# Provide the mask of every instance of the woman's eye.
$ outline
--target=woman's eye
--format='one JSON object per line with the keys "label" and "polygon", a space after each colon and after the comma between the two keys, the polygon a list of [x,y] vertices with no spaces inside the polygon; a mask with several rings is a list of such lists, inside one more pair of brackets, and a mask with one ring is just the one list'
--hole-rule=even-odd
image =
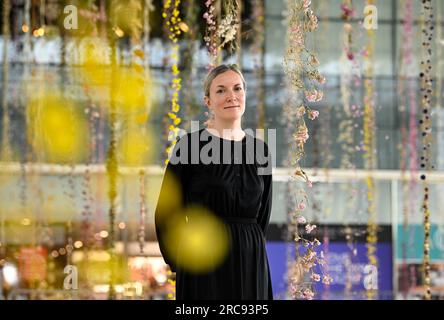
{"label": "woman's eye", "polygon": [[222,90],[217,90],[216,94],[217,93],[222,93],[224,91]]}
{"label": "woman's eye", "polygon": [[240,91],[243,89],[240,87],[236,87],[235,89],[236,91]]}

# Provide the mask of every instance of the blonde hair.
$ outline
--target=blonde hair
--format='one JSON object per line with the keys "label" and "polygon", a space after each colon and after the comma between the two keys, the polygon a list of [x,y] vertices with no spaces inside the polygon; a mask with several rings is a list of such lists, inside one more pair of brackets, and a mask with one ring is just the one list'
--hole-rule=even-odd
{"label": "blonde hair", "polygon": [[210,88],[211,84],[214,79],[214,78],[223,73],[231,70],[232,71],[236,72],[241,78],[243,83],[243,87],[245,91],[246,89],[246,85],[244,77],[241,71],[237,65],[235,64],[225,65],[227,64],[222,64],[212,69],[207,75],[204,81],[204,93],[206,97],[210,97]]}

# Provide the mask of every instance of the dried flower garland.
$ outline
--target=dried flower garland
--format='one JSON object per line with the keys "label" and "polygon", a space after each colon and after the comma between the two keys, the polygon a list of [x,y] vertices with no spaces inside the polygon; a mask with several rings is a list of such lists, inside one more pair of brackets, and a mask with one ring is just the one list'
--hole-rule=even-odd
{"label": "dried flower garland", "polygon": [[345,116],[341,118],[340,125],[340,133],[338,139],[341,145],[341,168],[354,169],[354,156],[357,150],[355,138],[355,128],[359,126],[356,121],[361,114],[359,103],[359,98],[355,96],[354,92],[359,92],[359,88],[361,84],[361,80],[360,71],[361,67],[358,59],[358,55],[354,48],[355,31],[350,22],[355,16],[355,10],[351,0],[344,0],[341,5],[342,17],[344,21],[343,32],[343,50],[341,58],[341,100]]}
{"label": "dried flower garland", "polygon": [[116,260],[116,256],[114,248],[115,240],[115,221],[117,209],[118,187],[118,169],[117,146],[119,128],[117,110],[117,91],[118,85],[117,62],[117,41],[114,34],[110,30],[108,34],[111,51],[110,59],[111,63],[111,75],[109,84],[110,88],[109,92],[110,96],[109,112],[108,116],[110,137],[106,160],[106,167],[108,182],[108,194],[109,208],[108,212],[109,222],[109,227],[108,250],[111,260],[108,297],[111,300],[115,298],[115,281],[116,283],[114,265]]}
{"label": "dried flower garland", "polygon": [[253,22],[252,28],[254,36],[252,40],[251,51],[254,57],[254,73],[257,85],[256,92],[256,107],[258,111],[257,113],[257,123],[256,127],[261,129],[265,128],[265,88],[264,79],[265,75],[264,64],[265,64],[264,57],[265,31],[264,0],[251,0],[252,14],[251,19]]}
{"label": "dried flower garland", "polygon": [[[317,88],[318,86],[325,83],[325,77],[321,75],[317,69],[319,62],[314,52],[309,51],[306,46],[306,36],[308,32],[312,32],[317,28],[318,22],[317,18],[310,7],[312,1],[308,0],[303,0],[288,3],[288,11],[287,22],[288,26],[287,33],[286,48],[283,63],[283,69],[291,87],[294,92],[302,91],[304,94],[303,103],[298,107],[297,130],[294,136],[297,151],[293,163],[294,165],[298,165],[304,154],[304,145],[309,137],[308,131],[304,119],[304,115],[307,114],[308,118],[313,120],[319,115],[318,111],[312,109],[308,106],[308,102],[319,102],[323,97],[323,92]],[[296,176],[301,176],[309,183],[308,177],[305,174],[302,169],[298,168]],[[308,85],[305,84],[303,79],[307,79]]]}
{"label": "dried flower garland", "polygon": [[[304,154],[304,145],[309,137],[308,130],[304,120],[305,114],[310,120],[314,120],[319,116],[319,112],[310,108],[307,104],[311,102],[319,102],[323,97],[323,92],[318,89],[319,85],[325,83],[325,79],[316,68],[320,64],[315,54],[307,49],[305,45],[306,33],[314,31],[317,27],[317,18],[310,7],[311,0],[287,1],[288,14],[287,19],[287,34],[286,47],[283,65],[286,78],[286,85],[288,96],[288,100],[284,108],[284,114],[289,120],[286,124],[286,132],[291,138],[290,144],[295,143],[296,148],[290,148],[287,158],[288,163],[298,166],[292,178],[302,177],[311,188],[312,184],[305,172],[301,168],[299,163]],[[289,232],[296,245],[296,257],[288,266],[288,273],[289,289],[292,296],[297,299],[313,299],[314,295],[311,281],[321,281],[325,284],[329,284],[333,280],[327,273],[322,274],[322,268],[325,264],[325,260],[321,250],[319,257],[316,250],[321,244],[319,240],[315,238],[309,240],[317,226],[308,222],[302,214],[308,204],[308,197],[303,189],[294,192],[294,181],[290,181],[287,189],[289,193],[288,202],[288,224]],[[305,225],[304,231],[307,236],[303,237],[298,228],[301,224]],[[309,85],[304,84],[303,78],[308,79]],[[321,272],[315,270],[316,266],[320,266]],[[310,278],[305,282],[306,275]]]}
{"label": "dried flower garland", "polygon": [[140,190],[139,188],[140,214],[139,226],[138,237],[140,253],[142,254],[144,253],[145,237],[146,211],[146,207],[145,200],[146,196],[145,187],[146,182],[145,175],[145,171],[140,169],[139,174],[139,182]]}
{"label": "dried flower garland", "polygon": [[[418,168],[417,163],[417,138],[416,115],[416,92],[414,75],[410,69],[413,65],[413,42],[414,38],[413,25],[413,0],[404,0],[404,15],[401,51],[401,72],[398,95],[400,102],[400,106],[399,110],[401,119],[401,126],[400,163],[403,200],[402,215],[403,213],[403,229],[405,237],[402,246],[402,257],[403,261],[401,271],[401,285],[400,290],[406,299],[409,289],[414,284],[410,282],[409,272],[407,263],[409,242],[414,235],[413,230],[409,228],[409,221],[413,216],[416,211],[417,205],[417,172]],[[405,176],[409,167],[410,173],[410,179]],[[407,81],[407,87],[404,85]]]}
{"label": "dried flower garland", "polygon": [[[367,30],[368,42],[364,51],[364,71],[365,77],[364,86],[365,90],[364,103],[364,166],[366,170],[372,170],[376,169],[376,147],[375,108],[374,85],[373,81],[374,73],[373,65],[375,40],[375,35],[374,30]],[[377,235],[375,185],[374,179],[370,172],[366,179],[367,195],[367,208],[368,218],[366,244],[368,264],[376,268],[378,267],[378,262],[376,254]],[[374,298],[377,292],[377,284],[373,284],[366,292],[368,299]],[[367,5],[373,5],[376,3],[372,0],[367,0]]]}
{"label": "dried flower garland", "polygon": [[[216,0],[207,0],[205,3],[206,10],[203,16],[206,22],[206,27],[204,39],[210,58],[210,65],[207,67],[210,69],[214,68],[220,55],[220,51],[228,44],[230,49],[234,49],[235,42],[234,42],[241,24],[238,20],[238,5],[236,0],[228,0],[221,3]],[[222,18],[218,24],[217,20],[217,11],[216,9],[217,5],[224,6],[224,15],[219,17]]]}
{"label": "dried flower garland", "polygon": [[229,0],[223,2],[224,8],[225,13],[216,31],[216,35],[223,40],[219,45],[219,50],[225,47],[225,45],[229,44],[231,49],[235,49],[235,41],[238,30],[240,27],[240,22],[238,18],[238,9],[240,9],[236,0]]}
{"label": "dried flower garland", "polygon": [[[12,151],[10,145],[10,132],[9,128],[10,126],[8,106],[8,87],[9,71],[8,54],[8,50],[4,50],[2,59],[4,60],[3,67],[4,65],[3,72],[2,101],[3,112],[2,125],[2,145],[1,155],[3,161],[11,161]],[[3,22],[2,31],[4,40],[4,46],[7,45],[10,38],[10,21],[9,17],[10,13],[11,5],[10,1],[4,1],[2,5],[3,7]]]}
{"label": "dried flower garland", "polygon": [[[430,118],[431,106],[431,99],[433,94],[432,65],[432,41],[434,33],[434,24],[433,26],[434,13],[431,0],[422,0],[422,13],[425,21],[422,26],[422,47],[423,47],[420,78],[421,82],[422,106],[422,117],[420,121],[422,136],[422,145],[423,147],[420,166],[422,171],[427,171],[434,168],[430,165],[431,143],[432,138],[431,131],[431,127],[432,123]],[[424,283],[425,286],[424,299],[431,300],[430,258],[430,224],[429,191],[429,187],[425,172],[421,173],[421,180],[423,181],[424,193],[422,204],[422,208],[424,212],[424,243],[423,248],[424,252],[423,261]]]}
{"label": "dried flower garland", "polygon": [[197,53],[199,49],[199,45],[200,33],[198,19],[200,11],[200,7],[197,5],[196,0],[187,0],[184,4],[186,9],[184,19],[187,23],[188,29],[186,33],[186,48],[183,55],[183,68],[184,90],[182,91],[185,110],[185,118],[184,125],[185,129],[189,129],[188,124],[198,115],[201,105],[196,96],[196,91],[194,88],[196,82],[197,72]]}
{"label": "dried flower garland", "polygon": [[[437,63],[436,72],[436,112],[439,116],[437,118],[437,128],[444,128],[444,115],[443,111],[444,95],[443,86],[442,88],[443,81],[444,59],[443,55],[444,47],[444,39],[442,31],[442,24],[438,22],[443,21],[442,20],[442,2],[438,1],[436,3],[436,9],[437,15],[436,20],[438,23],[436,25],[436,59]],[[444,134],[438,134],[436,143],[438,148],[437,165],[438,170],[444,170]],[[444,199],[440,198],[442,201]]]}
{"label": "dried flower garland", "polygon": [[218,41],[216,35],[217,25],[216,20],[216,16],[215,12],[216,8],[215,5],[217,0],[208,0],[205,2],[206,10],[204,14],[202,15],[206,22],[206,26],[204,39],[206,47],[210,56],[210,68],[214,67],[217,59],[218,53]]}
{"label": "dried flower garland", "polygon": [[[356,18],[356,11],[352,0],[342,0],[341,6],[343,24],[342,47],[340,81],[340,86],[342,109],[343,112],[337,114],[339,121],[339,134],[337,140],[339,142],[341,150],[340,167],[347,170],[356,170],[356,161],[361,142],[359,128],[361,124],[362,116],[361,98],[359,94],[361,90],[362,81],[361,72],[362,67],[359,52],[356,47],[360,36],[360,29],[356,30],[352,24],[352,20]],[[355,231],[349,224],[350,215],[354,215],[359,209],[359,204],[357,195],[358,185],[358,180],[351,180],[341,186],[346,197],[346,204],[343,212],[342,219],[344,221],[343,230],[349,251],[346,264],[344,262],[345,272],[345,283],[344,296],[350,296],[352,288],[352,259],[357,253]]]}
{"label": "dried flower garland", "polygon": [[[179,58],[179,44],[177,44],[178,39],[182,32],[187,29],[186,24],[181,21],[179,7],[181,0],[166,0],[163,9],[162,17],[164,18],[167,28],[169,32],[168,37],[173,42],[172,51],[170,56],[172,63],[171,70],[173,77],[171,84],[171,89],[173,90],[171,104],[171,111],[167,113],[171,121],[170,125],[168,127],[168,139],[171,143],[166,150],[167,154],[170,154],[176,143],[176,137],[178,136],[180,128],[177,126],[181,123],[181,119],[179,116],[180,107],[179,100],[179,95],[181,88],[181,84],[182,80],[180,76],[180,71],[178,66]],[[167,164],[169,160],[167,157],[164,164]]]}

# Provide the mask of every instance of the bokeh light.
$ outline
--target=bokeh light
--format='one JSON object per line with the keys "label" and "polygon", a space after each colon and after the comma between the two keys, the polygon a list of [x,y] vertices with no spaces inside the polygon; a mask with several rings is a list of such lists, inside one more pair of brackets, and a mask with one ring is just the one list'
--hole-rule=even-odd
{"label": "bokeh light", "polygon": [[30,135],[30,141],[33,141],[34,148],[43,154],[41,161],[67,163],[74,161],[82,161],[87,154],[87,150],[89,136],[87,123],[83,116],[73,102],[58,95],[54,94],[49,94],[30,101],[27,109],[28,115],[28,119],[32,120]]}
{"label": "bokeh light", "polygon": [[148,164],[151,160],[153,153],[153,142],[154,140],[152,136],[145,128],[133,127],[128,130],[122,137],[119,150],[119,154],[121,158],[120,161],[123,165],[136,166],[143,166]]}
{"label": "bokeh light", "polygon": [[[107,95],[115,105],[117,112],[128,115],[128,114],[135,115],[139,118],[137,122],[141,122],[140,119],[147,120],[147,111],[150,107],[151,85],[150,77],[149,73],[136,63],[133,63],[129,66],[121,65],[113,66],[110,62],[110,54],[111,50],[109,45],[98,39],[90,38],[83,38],[81,42],[80,48],[82,60],[81,72],[83,81],[91,96],[102,96],[104,99]],[[144,57],[143,51],[139,49],[133,50],[133,55],[142,61]]]}
{"label": "bokeh light", "polygon": [[224,223],[207,209],[196,206],[188,208],[181,212],[176,213],[176,215],[172,216],[168,224],[166,238],[166,247],[172,257],[177,259],[176,263],[182,268],[194,273],[203,273],[211,271],[218,267],[224,260],[227,254],[229,247],[229,242],[228,229]]}
{"label": "bokeh light", "polygon": [[169,171],[166,171],[162,182],[162,187],[164,191],[159,194],[156,210],[156,219],[159,224],[165,225],[171,218],[171,214],[180,210],[182,205],[182,195],[180,183],[175,175]]}

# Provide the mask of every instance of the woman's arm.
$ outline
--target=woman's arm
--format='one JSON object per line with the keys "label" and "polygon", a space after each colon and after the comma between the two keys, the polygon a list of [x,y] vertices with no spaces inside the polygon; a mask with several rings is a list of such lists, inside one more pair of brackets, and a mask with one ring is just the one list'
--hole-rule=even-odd
{"label": "woman's arm", "polygon": [[180,148],[183,144],[184,141],[179,140],[176,144],[166,168],[163,178],[159,196],[155,212],[155,223],[157,239],[159,243],[160,250],[165,261],[174,273],[176,270],[176,258],[173,253],[178,251],[173,248],[167,246],[167,241],[168,228],[173,221],[179,217],[176,215],[183,211],[185,203],[185,193],[188,176],[187,173],[186,165],[177,160],[180,158]]}
{"label": "woman's arm", "polygon": [[269,168],[261,173],[268,173],[260,175],[263,179],[264,185],[264,189],[261,200],[261,205],[258,217],[258,222],[265,236],[266,236],[271,214],[272,202],[272,191],[273,187],[272,182],[272,157],[271,153],[268,148],[267,144],[264,141],[265,153],[267,156],[267,162],[265,166]]}

